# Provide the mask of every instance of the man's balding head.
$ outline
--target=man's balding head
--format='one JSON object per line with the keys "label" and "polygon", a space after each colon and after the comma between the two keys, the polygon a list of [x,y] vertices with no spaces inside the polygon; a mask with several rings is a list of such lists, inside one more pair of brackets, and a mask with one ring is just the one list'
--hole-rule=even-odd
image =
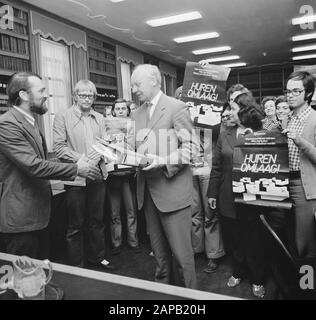
{"label": "man's balding head", "polygon": [[143,64],[137,66],[134,70],[131,77],[131,84],[132,90],[137,96],[141,101],[148,101],[152,100],[159,91],[161,86],[161,74],[157,66],[148,64]]}

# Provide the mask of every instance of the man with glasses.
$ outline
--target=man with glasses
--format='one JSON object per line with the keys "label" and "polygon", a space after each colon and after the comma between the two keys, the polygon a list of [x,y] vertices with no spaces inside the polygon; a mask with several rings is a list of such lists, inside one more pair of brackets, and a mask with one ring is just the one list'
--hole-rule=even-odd
{"label": "man with glasses", "polygon": [[[67,182],[66,189],[66,201],[68,216],[68,224],[66,237],[70,264],[82,267],[86,258],[88,266],[93,266],[100,267],[107,270],[113,270],[115,267],[105,259],[105,238],[103,212],[104,212],[105,186],[103,179],[96,181],[92,181],[89,179],[77,179],[73,182]],[[88,162],[95,162],[88,158],[91,147],[98,137],[102,138],[103,116],[92,109],[92,105],[97,93],[95,85],[90,80],[81,80],[75,85],[73,98],[74,102],[72,107],[61,113],[56,115],[53,128],[54,140],[53,149],[60,161],[75,162],[84,154]]]}
{"label": "man with glasses", "polygon": [[291,73],[288,79],[285,94],[292,112],[287,119],[283,120],[282,127],[284,128],[283,132],[287,135],[288,139],[289,155],[290,181],[290,197],[293,202],[293,206],[295,222],[295,237],[299,258],[316,258],[316,222],[315,218],[316,206],[316,189],[315,185],[316,177],[316,113],[311,107],[311,102],[315,89],[314,78],[308,72],[302,71]]}

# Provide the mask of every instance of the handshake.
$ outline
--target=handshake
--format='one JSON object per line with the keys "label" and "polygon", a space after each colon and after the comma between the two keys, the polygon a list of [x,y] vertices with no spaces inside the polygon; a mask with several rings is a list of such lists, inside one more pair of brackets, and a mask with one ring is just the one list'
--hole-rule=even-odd
{"label": "handshake", "polygon": [[105,178],[103,173],[101,169],[98,164],[99,160],[90,160],[83,154],[79,160],[77,161],[78,171],[77,175],[81,177],[87,178],[91,180],[97,181],[101,181]]}

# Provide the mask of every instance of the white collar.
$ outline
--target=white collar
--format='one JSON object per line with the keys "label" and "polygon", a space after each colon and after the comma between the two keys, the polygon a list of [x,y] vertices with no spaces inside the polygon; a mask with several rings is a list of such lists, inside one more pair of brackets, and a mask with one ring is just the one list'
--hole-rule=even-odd
{"label": "white collar", "polygon": [[35,118],[20,108],[15,106],[12,107],[14,108],[23,115],[28,122],[34,127],[35,125]]}

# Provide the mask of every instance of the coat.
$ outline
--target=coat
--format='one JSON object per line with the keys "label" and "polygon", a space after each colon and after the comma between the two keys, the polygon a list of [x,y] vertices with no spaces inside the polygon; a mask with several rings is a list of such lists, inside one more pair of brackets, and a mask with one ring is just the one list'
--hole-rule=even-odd
{"label": "coat", "polygon": [[48,224],[51,210],[51,196],[52,194],[49,179],[74,179],[77,174],[77,165],[54,162],[47,160],[47,150],[44,137],[36,132],[34,128],[25,118],[20,112],[11,107],[4,115],[0,116],[0,232],[7,233],[27,232],[44,229]]}
{"label": "coat", "polygon": [[217,206],[221,214],[226,217],[232,218],[236,218],[236,213],[232,183],[233,157],[234,147],[241,142],[236,136],[237,127],[233,127],[221,132],[221,133],[218,139],[213,159],[208,190],[207,194],[208,198],[213,198],[217,199]]}
{"label": "coat", "polygon": [[170,212],[186,208],[192,204],[192,197],[193,187],[191,170],[189,165],[192,149],[198,147],[197,142],[192,139],[192,133],[193,125],[190,117],[188,108],[184,103],[180,101],[162,94],[149,121],[147,119],[148,110],[146,105],[142,105],[139,109],[132,113],[132,118],[135,122],[135,139],[134,143],[137,151],[144,154],[145,150],[152,154],[158,155],[167,159],[167,163],[162,169],[152,170],[156,172],[146,172],[139,170],[137,176],[137,195],[139,210],[143,207],[144,202],[145,186],[146,185],[156,207],[162,212]]}

